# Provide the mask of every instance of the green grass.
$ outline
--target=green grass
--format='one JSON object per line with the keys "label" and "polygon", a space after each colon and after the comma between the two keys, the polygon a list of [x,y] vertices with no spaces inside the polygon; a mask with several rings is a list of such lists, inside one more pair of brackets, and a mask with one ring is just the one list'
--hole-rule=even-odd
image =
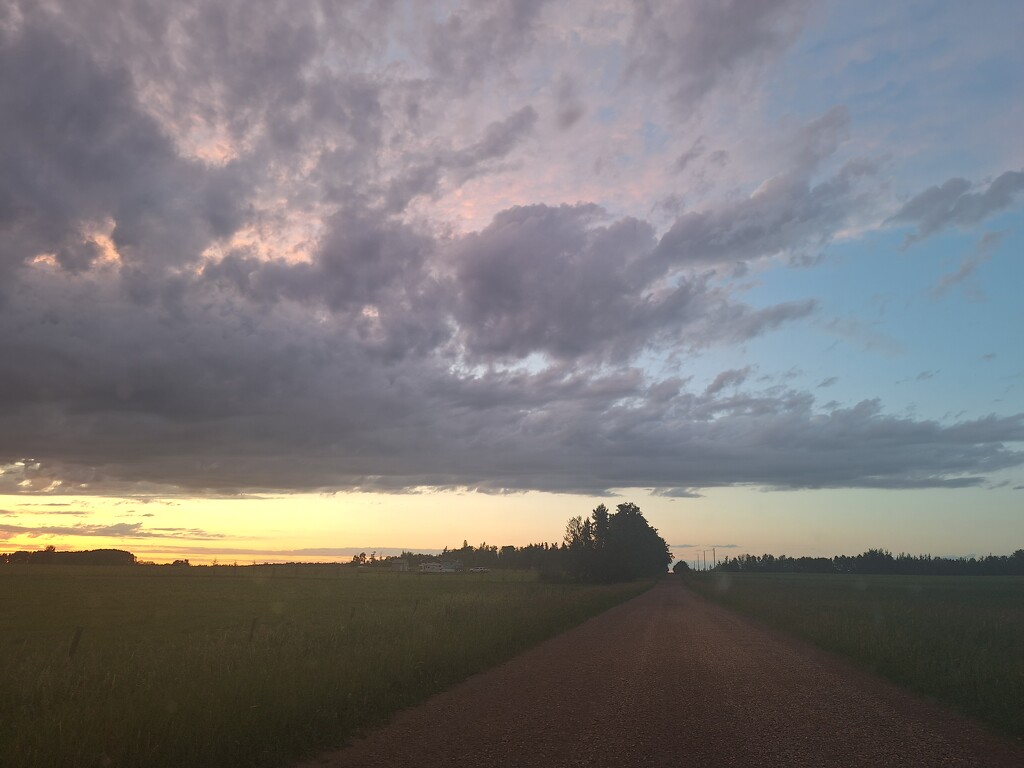
{"label": "green grass", "polygon": [[[124,568],[9,566],[0,569],[0,759],[4,766],[272,766],[342,743],[386,717],[642,591],[648,584],[593,586],[543,584],[527,574],[437,575],[361,572],[332,567]],[[68,655],[76,627],[84,628],[74,657]]]}
{"label": "green grass", "polygon": [[845,656],[896,683],[980,719],[995,730],[1024,739],[1024,577],[936,577],[779,574],[695,574],[687,578],[686,584],[708,597]]}

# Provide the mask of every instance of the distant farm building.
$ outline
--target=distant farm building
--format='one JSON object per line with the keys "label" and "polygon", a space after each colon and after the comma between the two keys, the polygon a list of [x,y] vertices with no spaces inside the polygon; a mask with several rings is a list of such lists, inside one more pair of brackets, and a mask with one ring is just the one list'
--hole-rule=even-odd
{"label": "distant farm building", "polygon": [[425,562],[420,564],[420,569],[421,573],[455,573],[463,570],[463,565],[461,560],[437,560]]}
{"label": "distant farm building", "polygon": [[406,572],[409,570],[409,564],[407,560],[403,559],[393,559],[390,561],[393,571]]}

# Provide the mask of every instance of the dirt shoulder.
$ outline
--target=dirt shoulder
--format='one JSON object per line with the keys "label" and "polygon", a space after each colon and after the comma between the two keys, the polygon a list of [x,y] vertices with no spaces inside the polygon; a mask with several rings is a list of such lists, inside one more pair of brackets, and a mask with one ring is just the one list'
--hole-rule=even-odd
{"label": "dirt shoulder", "polygon": [[670,578],[648,592],[398,715],[387,725],[344,750],[325,754],[296,768],[412,765],[475,766],[683,766],[711,759],[716,765],[863,766],[1024,766],[1024,746],[992,736],[972,722],[855,669],[840,660],[700,598]]}

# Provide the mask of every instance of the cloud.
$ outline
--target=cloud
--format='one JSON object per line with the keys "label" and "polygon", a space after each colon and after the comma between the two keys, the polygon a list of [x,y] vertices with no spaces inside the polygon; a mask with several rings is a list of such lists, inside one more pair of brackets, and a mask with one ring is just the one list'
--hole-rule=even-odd
{"label": "cloud", "polygon": [[765,181],[752,194],[705,210],[686,212],[677,219],[659,241],[655,256],[669,264],[693,266],[727,264],[782,255],[796,257],[819,252],[866,202],[863,184],[877,173],[877,163],[864,158],[848,160],[830,178],[814,183],[811,178],[818,166],[836,151],[840,135],[849,120],[845,110],[837,107],[804,126],[788,150],[792,156],[790,169]]}
{"label": "cloud", "polygon": [[277,560],[284,558],[293,558],[307,563],[311,558],[324,557],[335,558],[339,557],[348,558],[358,554],[376,552],[378,558],[399,556],[406,551],[425,554],[441,554],[443,550],[417,547],[377,547],[373,546],[329,548],[274,549],[269,548],[220,546],[216,547],[159,545],[143,545],[132,547],[136,553],[153,554],[187,554],[201,556],[248,556],[258,560],[262,558],[271,558]]}
{"label": "cloud", "polygon": [[932,288],[932,295],[936,297],[942,297],[953,287],[967,279],[981,266],[990,259],[992,254],[999,246],[1003,240],[1004,232],[988,232],[978,242],[973,252],[963,259],[957,272],[945,274]]}
{"label": "cloud", "polygon": [[847,316],[831,318],[822,324],[825,330],[845,340],[852,341],[866,350],[870,350],[891,358],[897,358],[906,354],[906,347],[895,338],[875,329],[874,324],[865,323],[855,318]]}
{"label": "cloud", "polygon": [[673,169],[677,172],[681,173],[694,161],[701,157],[705,152],[705,146],[703,141],[703,137],[698,137],[689,148],[676,159]]}
{"label": "cloud", "polygon": [[1022,455],[1006,445],[1024,437],[1024,416],[994,417],[951,425],[887,416],[876,401],[849,408],[819,409],[809,394],[795,390],[687,392],[680,381],[659,383],[634,367],[603,370],[569,362],[537,368],[452,369],[447,358],[430,347],[393,357],[347,315],[314,314],[303,304],[283,302],[267,306],[197,280],[181,298],[185,322],[156,307],[135,304],[109,287],[64,275],[40,269],[0,315],[17,333],[0,333],[0,452],[38,457],[0,475],[5,491],[31,487],[81,492],[180,489],[190,493],[331,488],[388,491],[424,486],[500,491],[533,489],[591,493],[636,486],[695,489],[736,483],[783,487],[959,487],[979,484],[984,473],[1021,464]]}
{"label": "cloud", "polygon": [[234,166],[212,169],[182,158],[155,120],[139,108],[128,72],[122,67],[100,64],[50,29],[37,24],[30,16],[19,34],[0,36],[0,69],[19,76],[0,78],[0,103],[7,118],[0,128],[0,250],[0,269],[5,271],[39,254],[55,254],[57,263],[71,274],[88,270],[104,250],[96,238],[113,222],[109,237],[125,267],[140,275],[193,263],[212,239],[231,235],[244,221],[238,174]]}
{"label": "cloud", "polygon": [[939,186],[933,186],[908,200],[889,221],[901,224],[910,224],[916,226],[916,232],[906,235],[905,247],[952,226],[966,229],[977,225],[990,216],[1013,205],[1018,194],[1024,191],[1024,171],[1005,171],[994,180],[982,191],[970,191],[976,186],[962,178],[951,178]]}
{"label": "cloud", "polygon": [[724,371],[718,374],[711,384],[705,389],[705,395],[714,395],[726,388],[731,386],[735,387],[744,383],[750,375],[752,368],[748,366],[742,369],[736,369]]}
{"label": "cloud", "polygon": [[692,488],[674,487],[672,488],[660,488],[654,489],[651,493],[652,496],[672,498],[703,498],[703,495]]}
{"label": "cloud", "polygon": [[424,9],[423,16],[430,18],[424,28],[416,30],[424,48],[426,60],[434,73],[457,88],[463,88],[502,67],[529,48],[533,39],[531,34],[545,0],[502,0],[486,6],[471,6],[455,9],[438,19],[434,9]]}
{"label": "cloud", "polygon": [[[0,35],[0,88],[0,346],[0,490],[13,493],[249,494],[261,491],[454,488],[499,492],[533,489],[601,495],[623,487],[651,487],[664,496],[693,497],[703,488],[734,484],[780,487],[957,487],[978,485],[986,473],[1021,464],[1019,414],[951,424],[894,417],[871,400],[846,410],[782,385],[758,391],[743,367],[723,372],[705,391],[690,391],[685,366],[701,351],[745,341],[822,315],[819,298],[804,296],[773,304],[745,298],[757,269],[814,258],[862,217],[880,186],[878,163],[845,151],[852,118],[843,106],[830,107],[775,141],[770,171],[748,170],[743,150],[697,126],[678,128],[680,114],[751,83],[795,38],[806,16],[804,3],[636,5],[633,19],[602,7],[557,27],[559,8],[537,2],[412,8],[386,3],[310,5],[193,0],[141,9],[137,3],[84,0],[73,3],[17,3]],[[924,230],[976,220],[1009,204],[1021,185],[1012,171],[977,193],[957,183],[932,204],[908,202],[902,220]],[[675,116],[642,129],[631,123],[634,105],[671,103]],[[94,529],[135,537],[211,535],[127,523]],[[881,345],[889,341],[852,320],[832,322],[831,331]],[[660,222],[641,211],[678,190],[673,221]],[[549,176],[562,159],[583,169],[568,192]],[[724,190],[716,197],[687,186],[694,167]],[[595,158],[607,158],[607,175],[595,187]],[[630,216],[627,196],[644,203]]]}
{"label": "cloud", "polygon": [[494,170],[493,161],[505,158],[525,136],[531,132],[537,120],[537,112],[528,104],[500,121],[495,121],[488,125],[479,141],[460,150],[452,150],[440,152],[430,159],[408,158],[409,167],[391,180],[385,195],[385,204],[388,211],[400,213],[416,196],[436,194],[445,173],[452,178],[456,187],[479,175]]}
{"label": "cloud", "polygon": [[214,534],[198,529],[174,528],[161,528],[143,529],[142,523],[88,524],[83,523],[71,526],[22,526],[10,524],[0,524],[0,534],[6,534],[8,538],[15,535],[22,535],[30,537],[49,536],[55,535],[83,537],[103,537],[129,539],[163,538],[200,540],[221,538],[220,534]]}
{"label": "cloud", "polygon": [[706,1],[683,3],[656,3],[645,0],[636,0],[629,50],[631,82],[641,77],[668,83],[673,104],[680,113],[691,114],[705,97],[723,82],[733,84],[771,62],[795,40],[804,21],[808,4],[799,0],[773,0],[747,5]]}
{"label": "cloud", "polygon": [[817,388],[826,388],[832,386],[838,382],[838,377],[833,376],[823,379],[817,386]]}
{"label": "cloud", "polygon": [[580,120],[586,112],[586,108],[580,97],[576,80],[564,73],[559,79],[555,87],[554,94],[556,105],[556,120],[558,127],[562,130],[568,130]]}
{"label": "cloud", "polygon": [[[92,513],[81,510],[55,509],[35,509],[23,507],[17,510],[0,510],[0,516],[7,517],[16,517],[30,515],[55,515],[79,517],[85,517]],[[60,507],[66,505],[56,505]]]}
{"label": "cloud", "polygon": [[622,361],[648,346],[669,343],[702,345],[720,339],[748,339],[791,319],[803,317],[813,310],[813,302],[794,302],[756,310],[732,302],[728,294],[711,286],[704,277],[669,278],[669,268],[657,259],[651,224],[631,218],[605,223],[606,213],[593,204],[553,207],[537,205],[502,211],[486,229],[458,240],[451,252],[457,281],[454,317],[460,329],[460,338],[471,357],[522,358],[539,351],[558,359],[593,357]]}

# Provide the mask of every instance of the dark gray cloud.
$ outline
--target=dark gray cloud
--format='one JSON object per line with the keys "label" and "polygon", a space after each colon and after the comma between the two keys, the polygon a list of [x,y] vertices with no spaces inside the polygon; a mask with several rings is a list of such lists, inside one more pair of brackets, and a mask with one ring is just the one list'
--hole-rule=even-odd
{"label": "dark gray cloud", "polygon": [[788,320],[806,316],[815,307],[812,301],[788,303],[757,310],[733,302],[727,293],[711,285],[705,277],[675,274],[661,258],[651,224],[631,218],[605,223],[606,212],[593,205],[551,207],[536,205],[503,211],[483,231],[465,237],[453,248],[458,292],[455,316],[461,330],[460,338],[472,357],[522,358],[539,351],[558,359],[587,358],[626,360],[646,348],[663,344],[687,346],[752,338]]}
{"label": "dark gray cloud", "polygon": [[799,0],[770,0],[754,3],[723,3],[710,0],[682,3],[665,3],[635,0],[631,44],[630,72],[633,76],[663,81],[669,85],[674,105],[685,115],[691,115],[706,95],[723,82],[734,84],[771,61],[795,40],[804,20],[809,3]]}
{"label": "dark gray cloud", "polygon": [[[684,376],[659,377],[642,367],[652,356],[679,360],[713,345],[742,342],[816,313],[812,296],[773,305],[747,305],[736,280],[746,261],[819,252],[862,204],[877,168],[861,158],[823,172],[843,141],[849,116],[838,107],[807,123],[778,152],[783,169],[754,192],[683,213],[663,235],[649,220],[612,214],[594,203],[509,205],[476,232],[464,234],[419,210],[438,196],[521,161],[542,131],[578,130],[587,105],[571,77],[537,90],[538,110],[554,95],[556,127],[523,101],[477,115],[456,107],[463,88],[484,95],[526,58],[542,22],[540,2],[412,12],[417,28],[395,51],[385,41],[410,18],[388,3],[305,4],[202,1],[147,6],[86,0],[74,3],[19,3],[0,34],[0,77],[0,472],[0,490],[25,493],[244,494],[265,490],[471,488],[489,492],[535,489],[600,495],[622,487],[649,487],[662,496],[693,497],[706,487],[741,483],[774,487],[955,487],[980,484],[986,472],[1020,465],[1021,415],[950,424],[893,417],[871,402],[848,408],[817,404],[810,393],[776,387],[757,392],[745,369],[725,372],[703,392],[691,392]],[[633,71],[653,78],[683,106],[756,69],[789,43],[802,18],[802,4],[777,2],[741,9],[709,3],[638,8],[634,40],[663,62],[634,52]],[[1003,176],[956,216],[963,222],[1012,198],[1016,182]],[[176,536],[176,531],[123,523],[78,535]],[[710,173],[728,158],[697,143],[688,158]]]}
{"label": "dark gray cloud", "polygon": [[698,137],[689,148],[676,159],[673,169],[678,172],[683,172],[692,162],[696,160],[704,154],[706,150],[702,137]]}
{"label": "dark gray cloud", "polygon": [[718,374],[713,381],[705,390],[705,395],[714,395],[728,387],[735,387],[743,384],[751,374],[752,368],[748,366],[742,369],[736,369],[724,371]]}
{"label": "dark gray cloud", "polygon": [[[376,139],[379,111],[375,86],[358,64],[383,46],[394,2],[350,2],[327,9],[318,4],[263,0],[257,12],[245,0],[193,0],[142,7],[132,0],[94,0],[45,4],[28,1],[17,3],[20,15],[34,25],[42,25],[74,43],[103,64],[130,61],[134,82],[160,98],[153,108],[172,120],[224,127],[233,139],[275,146],[277,150],[304,149],[320,135],[310,127],[321,124],[329,125],[336,141],[352,135],[363,145]],[[320,65],[325,54],[335,66],[331,70]]]}
{"label": "dark gray cloud", "polygon": [[1024,438],[1024,415],[989,418],[946,426],[885,415],[877,402],[822,411],[808,393],[778,389],[692,394],[681,381],[652,382],[638,368],[599,369],[569,361],[535,370],[456,370],[442,348],[387,357],[343,314],[318,313],[301,302],[282,301],[268,306],[198,279],[183,295],[180,319],[163,307],[131,303],[114,286],[82,285],[80,278],[40,269],[0,313],[0,457],[35,456],[35,461],[0,474],[4,489],[15,490],[22,484],[67,491],[154,488],[228,492],[258,489],[469,487],[489,491],[537,489],[594,493],[620,487],[697,488],[742,483],[783,487],[956,487],[980,484],[984,473],[1021,464],[1022,455],[1006,445]]}
{"label": "dark gray cloud", "polygon": [[214,170],[181,158],[161,128],[137,103],[130,75],[123,67],[101,65],[80,48],[49,29],[27,20],[18,34],[0,33],[0,71],[18,74],[0,78],[0,168],[0,268],[9,273],[13,266],[41,253],[54,253],[61,266],[72,273],[87,270],[100,253],[94,235],[112,221],[111,237],[127,267],[137,271],[165,270],[195,261],[212,238],[230,236],[243,222],[244,197],[240,194],[241,174],[233,164]]}
{"label": "dark gray cloud", "polygon": [[850,118],[848,109],[841,104],[831,108],[817,118],[811,120],[798,129],[783,149],[791,156],[792,167],[807,172],[813,171],[822,163],[834,155],[848,132]]}
{"label": "dark gray cloud", "polygon": [[701,498],[704,496],[692,488],[676,487],[671,488],[662,488],[652,489],[651,495],[670,498]]}
{"label": "dark gray cloud", "polygon": [[390,211],[400,213],[413,198],[422,195],[431,195],[438,190],[443,176],[450,176],[456,187],[475,177],[501,167],[494,165],[494,161],[505,158],[532,129],[537,121],[537,112],[528,104],[500,121],[495,121],[488,125],[479,141],[462,149],[439,152],[430,158],[409,157],[408,168],[391,180],[385,195],[386,208]]}
{"label": "dark gray cloud", "polygon": [[907,246],[951,226],[969,228],[978,224],[990,216],[1015,204],[1015,199],[1024,189],[1024,171],[1005,171],[980,191],[971,191],[977,187],[964,178],[951,178],[939,186],[933,186],[908,200],[890,220],[895,223],[915,225],[916,232],[908,235],[905,242]]}
{"label": "dark gray cloud", "polygon": [[415,32],[431,70],[456,89],[465,87],[507,66],[514,59],[530,48],[533,39],[531,34],[546,0],[500,0],[486,5],[471,4],[454,9],[438,18],[434,9],[424,9],[419,27]]}
{"label": "dark gray cloud", "polygon": [[563,74],[558,80],[554,89],[554,96],[556,107],[556,123],[561,130],[566,130],[570,128],[580,120],[586,112],[586,108],[579,95],[576,81],[570,76]]}
{"label": "dark gray cloud", "polygon": [[834,154],[848,122],[845,108],[834,108],[803,127],[784,150],[791,157],[789,169],[767,180],[753,194],[710,209],[687,212],[679,216],[657,245],[656,257],[675,265],[707,265],[726,264],[782,255],[798,258],[817,255],[857,210],[862,208],[869,194],[865,183],[877,173],[877,163],[864,158],[849,159],[831,178],[812,182],[812,175],[822,162]]}
{"label": "dark gray cloud", "polygon": [[938,298],[945,296],[951,288],[963,282],[976,272],[978,268],[988,261],[1002,242],[1004,232],[987,232],[978,242],[973,252],[964,257],[958,269],[954,272],[945,274],[932,288],[932,295]]}

